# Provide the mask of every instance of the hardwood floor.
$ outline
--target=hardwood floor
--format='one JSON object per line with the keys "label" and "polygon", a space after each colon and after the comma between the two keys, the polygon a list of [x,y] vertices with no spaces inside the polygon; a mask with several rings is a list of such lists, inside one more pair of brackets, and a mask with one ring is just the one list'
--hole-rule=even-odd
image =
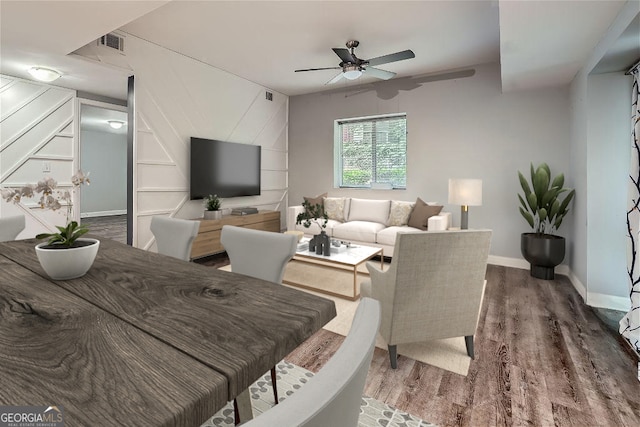
{"label": "hardwood floor", "polygon": [[[465,377],[399,356],[397,370],[390,369],[387,351],[376,348],[365,389],[367,395],[439,425],[486,426],[553,426],[640,426],[640,383],[637,379],[637,358],[614,330],[608,328],[582,300],[566,277],[558,276],[552,282],[531,278],[527,270],[488,265],[487,287],[475,343],[476,359],[471,362],[469,374]],[[285,359],[316,373],[339,347],[344,337],[322,330]]]}
{"label": "hardwood floor", "polygon": [[[614,329],[606,325],[591,307],[587,307],[566,277],[556,275],[556,280],[546,281],[532,278],[526,270],[489,265],[487,271],[487,286],[475,342],[476,359],[471,362],[469,374],[464,377],[399,355],[397,371],[390,369],[387,351],[376,348],[365,388],[366,395],[439,425],[483,426],[640,426],[640,382],[636,379],[638,358]],[[316,373],[329,359],[345,339],[341,336],[322,329],[285,359]],[[224,253],[196,261],[217,268],[229,263]]]}
{"label": "hardwood floor", "polygon": [[90,228],[91,235],[111,239],[126,244],[127,215],[114,215],[113,216],[93,217],[81,218],[81,224]]}

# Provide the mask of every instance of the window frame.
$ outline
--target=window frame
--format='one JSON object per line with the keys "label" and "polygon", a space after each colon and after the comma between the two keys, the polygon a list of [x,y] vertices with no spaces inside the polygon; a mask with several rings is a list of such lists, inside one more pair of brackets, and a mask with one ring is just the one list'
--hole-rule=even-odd
{"label": "window frame", "polygon": [[[379,115],[337,119],[334,122],[334,188],[371,189],[406,190],[408,173],[407,170],[408,133],[407,124],[407,113],[394,113]],[[386,183],[371,182],[369,186],[364,186],[344,185],[342,181],[343,155],[342,157],[342,124],[346,123],[369,122],[380,121],[386,119],[392,119],[395,118],[403,118],[405,125],[405,186],[396,186]]]}

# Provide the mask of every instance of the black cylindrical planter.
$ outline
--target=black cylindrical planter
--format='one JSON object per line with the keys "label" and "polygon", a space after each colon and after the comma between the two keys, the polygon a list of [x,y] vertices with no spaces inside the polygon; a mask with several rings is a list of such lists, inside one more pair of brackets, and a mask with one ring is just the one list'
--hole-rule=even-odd
{"label": "black cylindrical planter", "polygon": [[531,265],[530,275],[534,277],[547,280],[555,279],[554,268],[563,261],[565,254],[565,237],[546,234],[528,233],[522,233],[521,238],[521,251],[523,256]]}

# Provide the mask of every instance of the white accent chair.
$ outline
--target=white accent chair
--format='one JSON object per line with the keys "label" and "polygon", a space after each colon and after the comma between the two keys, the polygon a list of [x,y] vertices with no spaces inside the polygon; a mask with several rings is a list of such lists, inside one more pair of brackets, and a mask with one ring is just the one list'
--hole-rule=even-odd
{"label": "white accent chair", "polygon": [[339,349],[323,368],[300,389],[277,406],[269,409],[244,425],[248,427],[296,426],[315,427],[337,426],[344,427],[356,427],[358,423],[362,395],[374,349],[376,336],[380,323],[380,303],[370,298],[362,298],[353,320],[349,334]]}
{"label": "white accent chair", "polygon": [[231,268],[233,272],[276,283],[281,285],[286,265],[296,253],[298,238],[293,235],[245,228],[227,225],[223,225],[221,235],[221,242],[229,257],[231,264]]}
{"label": "white accent chair", "polygon": [[190,261],[191,247],[198,233],[200,222],[198,221],[156,216],[153,216],[151,222],[151,230],[156,240],[158,253],[180,259],[186,261]]}
{"label": "white accent chair", "polygon": [[397,345],[401,344],[464,336],[468,356],[474,359],[473,340],[479,318],[484,293],[486,269],[492,230],[461,230],[398,234],[391,264],[388,270],[383,272],[375,263],[367,262],[371,280],[361,283],[361,296],[380,300],[382,311],[380,333],[387,343],[390,355],[390,362],[393,369],[397,369]]}
{"label": "white accent chair", "polygon": [[[225,249],[230,260],[232,272],[276,283],[281,285],[287,263],[296,253],[298,238],[294,235],[223,225],[221,233],[221,243]],[[271,370],[271,377],[274,394],[274,401],[278,405],[278,399],[276,381],[276,370],[274,366]]]}
{"label": "white accent chair", "polygon": [[0,242],[9,241],[15,240],[18,235],[25,227],[25,215],[17,215],[15,216],[11,216],[0,218]]}

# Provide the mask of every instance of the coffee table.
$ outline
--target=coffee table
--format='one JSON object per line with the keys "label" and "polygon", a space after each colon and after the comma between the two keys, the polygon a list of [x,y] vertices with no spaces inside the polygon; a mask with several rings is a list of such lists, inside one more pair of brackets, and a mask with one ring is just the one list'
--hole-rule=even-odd
{"label": "coffee table", "polygon": [[[340,249],[332,246],[332,251],[330,256],[319,255],[308,250],[308,238],[303,238],[299,244],[295,255],[287,269],[290,269],[292,263],[302,263],[309,267],[313,268],[315,272],[306,275],[302,275],[296,280],[289,279],[286,270],[283,283],[293,286],[347,299],[353,301],[357,300],[361,296],[357,289],[358,275],[358,268],[367,261],[376,256],[380,256],[381,268],[384,267],[383,249],[381,248],[362,245],[351,245],[348,248],[343,245]],[[322,269],[349,271],[353,278],[353,285],[348,294],[340,293],[330,289],[330,284],[326,281],[332,279],[322,280]],[[313,284],[311,279],[319,279],[319,283]]]}

